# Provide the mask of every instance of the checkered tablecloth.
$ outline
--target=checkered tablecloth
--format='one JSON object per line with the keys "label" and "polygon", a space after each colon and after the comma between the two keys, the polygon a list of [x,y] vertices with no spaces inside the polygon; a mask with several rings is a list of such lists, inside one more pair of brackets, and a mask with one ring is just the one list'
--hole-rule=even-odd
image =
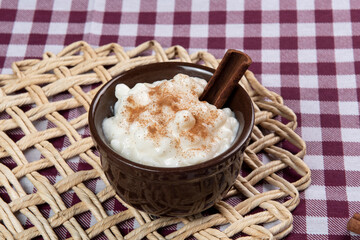
{"label": "checkered tablecloth", "polygon": [[[360,0],[283,0],[254,0],[245,1],[236,0],[218,1],[200,0],[178,1],[172,0],[152,1],[129,0],[125,1],[79,0],[81,1],[61,0],[52,1],[44,0],[0,0],[0,63],[1,73],[11,73],[11,64],[15,61],[32,58],[40,58],[45,51],[58,52],[73,41],[84,40],[94,47],[115,42],[130,50],[144,41],[156,39],[164,48],[179,44],[190,52],[206,50],[220,59],[228,48],[240,49],[252,57],[253,63],[250,68],[265,87],[280,94],[287,105],[297,114],[299,126],[296,131],[307,143],[307,154],[304,160],[312,170],[312,185],[305,191],[301,193],[301,202],[294,212],[294,229],[287,239],[360,239],[360,235],[349,233],[346,229],[346,223],[355,212],[360,212]],[[108,207],[109,211],[120,211],[122,207],[110,202]],[[89,226],[93,223],[91,217],[85,215],[82,222]],[[102,187],[100,183],[88,183],[96,191]],[[77,162],[75,168],[81,169],[86,168],[86,163]],[[125,227],[130,231],[137,227],[135,222]],[[30,159],[40,159],[30,153],[26,155]],[[6,194],[0,190],[0,197],[6,200]],[[59,148],[63,147],[64,142],[58,141]],[[69,199],[70,203],[78,200]]]}

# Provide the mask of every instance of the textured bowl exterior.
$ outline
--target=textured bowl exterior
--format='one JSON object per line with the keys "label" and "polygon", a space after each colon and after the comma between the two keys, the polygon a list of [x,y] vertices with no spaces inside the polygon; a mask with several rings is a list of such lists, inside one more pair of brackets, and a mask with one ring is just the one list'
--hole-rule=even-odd
{"label": "textured bowl exterior", "polygon": [[159,216],[182,216],[196,214],[212,206],[217,202],[221,200],[222,196],[228,191],[233,184],[242,164],[241,151],[240,151],[219,164],[203,170],[185,174],[181,172],[166,174],[155,172],[146,172],[141,169],[134,169],[117,161],[115,156],[111,156],[103,157],[103,152],[101,158],[104,170],[107,177],[121,198],[135,208]]}
{"label": "textured bowl exterior", "polygon": [[102,132],[102,122],[104,118],[112,116],[111,108],[117,100],[114,94],[117,83],[124,83],[131,87],[140,82],[153,82],[157,80],[170,79],[178,73],[182,73],[203,78],[209,80],[214,70],[206,67],[187,63],[157,63],[136,68],[120,75],[107,83],[96,95],[91,105],[89,115],[89,124],[92,138],[100,154],[103,169],[109,181],[121,198],[127,203],[135,208],[157,216],[184,216],[196,214],[211,207],[223,197],[233,184],[241,168],[243,151],[248,144],[254,121],[254,112],[251,101],[245,90],[239,86],[234,92],[233,96],[227,104],[235,113],[236,117],[244,127],[238,134],[232,146],[222,154],[206,162],[191,166],[175,168],[163,168],[147,166],[133,162],[124,158],[111,149]]}

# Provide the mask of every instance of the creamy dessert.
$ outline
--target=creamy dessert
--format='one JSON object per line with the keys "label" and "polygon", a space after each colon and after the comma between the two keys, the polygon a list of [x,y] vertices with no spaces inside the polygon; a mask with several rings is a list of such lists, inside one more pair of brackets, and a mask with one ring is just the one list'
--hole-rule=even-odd
{"label": "creamy dessert", "polygon": [[115,92],[117,101],[114,107],[114,116],[104,120],[102,125],[105,136],[114,150],[127,159],[146,165],[161,167],[179,167],[197,164],[210,159],[220,154],[230,147],[239,128],[239,124],[230,108],[219,109],[204,101],[200,101],[199,97],[207,84],[205,80],[178,73],[173,79],[157,81],[151,84],[145,83],[138,83],[131,89],[124,84],[117,84]]}

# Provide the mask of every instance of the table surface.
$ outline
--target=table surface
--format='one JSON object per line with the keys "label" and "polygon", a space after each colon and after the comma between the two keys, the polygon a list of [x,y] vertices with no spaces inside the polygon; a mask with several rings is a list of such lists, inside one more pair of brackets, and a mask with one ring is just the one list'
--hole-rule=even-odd
{"label": "table surface", "polygon": [[285,239],[360,239],[360,235],[349,233],[346,229],[346,223],[355,212],[360,212],[360,26],[360,1],[350,0],[315,1],[309,0],[271,1],[239,1],[235,0],[219,1],[198,0],[181,2],[173,0],[155,1],[105,1],[98,0],[82,1],[60,0],[54,1],[2,0],[0,11],[0,65],[1,73],[11,73],[11,62],[32,58],[40,58],[43,52],[48,51],[56,53],[72,42],[83,40],[95,47],[114,42],[123,46],[126,50],[131,49],[145,41],[155,39],[165,48],[179,44],[191,53],[201,50],[207,51],[220,59],[228,48],[232,48],[244,51],[253,59],[250,69],[264,86],[282,96],[286,105],[293,109],[297,116],[299,125],[296,131],[307,143],[307,154],[304,159],[312,171],[312,185],[301,194],[301,202],[293,212],[294,218],[294,229]]}

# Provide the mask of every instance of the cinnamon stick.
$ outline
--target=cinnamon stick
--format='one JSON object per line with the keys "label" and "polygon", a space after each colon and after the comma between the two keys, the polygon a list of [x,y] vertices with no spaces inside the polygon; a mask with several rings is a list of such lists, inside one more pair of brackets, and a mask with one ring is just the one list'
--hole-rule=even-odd
{"label": "cinnamon stick", "polygon": [[235,87],[238,83],[245,72],[252,62],[251,58],[243,52],[232,49],[229,49],[224,56],[217,69],[209,81],[199,99],[202,101],[206,101],[214,105],[218,108],[222,108],[225,103],[230,96]]}
{"label": "cinnamon stick", "polygon": [[359,234],[360,234],[360,213],[355,213],[351,219],[349,221],[347,225],[347,229],[352,232]]}

